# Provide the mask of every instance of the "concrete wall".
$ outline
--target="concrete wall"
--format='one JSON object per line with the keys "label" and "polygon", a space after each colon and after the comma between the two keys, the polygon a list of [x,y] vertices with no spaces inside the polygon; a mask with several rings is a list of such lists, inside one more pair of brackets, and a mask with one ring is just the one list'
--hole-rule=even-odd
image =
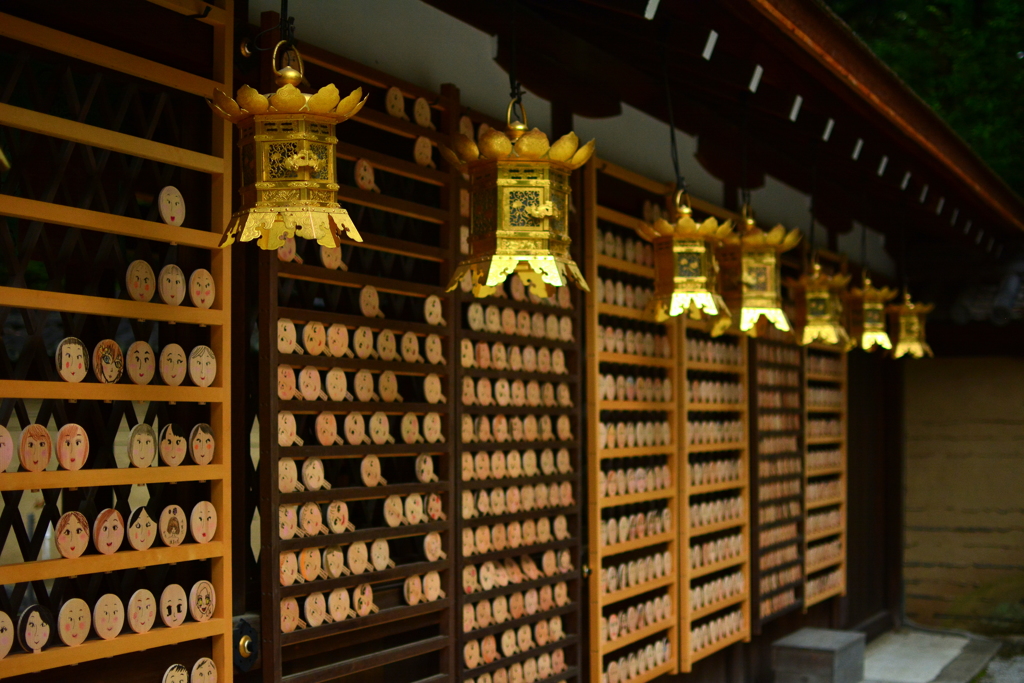
{"label": "concrete wall", "polygon": [[966,628],[980,632],[1021,632],[1024,625],[1024,361],[1008,358],[913,360],[905,363],[906,489],[905,587],[908,618],[924,624]]}

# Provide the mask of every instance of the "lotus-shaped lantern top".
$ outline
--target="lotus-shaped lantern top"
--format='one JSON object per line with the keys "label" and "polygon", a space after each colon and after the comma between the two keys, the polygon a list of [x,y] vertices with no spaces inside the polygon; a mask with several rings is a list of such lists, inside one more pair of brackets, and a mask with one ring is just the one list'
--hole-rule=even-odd
{"label": "lotus-shaped lantern top", "polygon": [[479,135],[479,144],[463,134],[456,134],[452,141],[454,151],[442,145],[440,151],[443,157],[458,170],[463,171],[467,165],[479,160],[516,161],[548,161],[564,167],[568,170],[574,170],[585,164],[593,154],[596,142],[592,140],[581,146],[575,133],[569,132],[551,144],[547,135],[538,129],[527,130],[525,124],[516,121],[510,123],[504,132],[491,127]]}
{"label": "lotus-shaped lantern top", "polygon": [[780,253],[790,250],[798,244],[802,236],[797,228],[787,231],[783,225],[777,225],[767,232],[757,227],[749,207],[744,207],[744,230],[740,236],[743,248],[747,250],[773,250]]}
{"label": "lotus-shaped lantern top", "polygon": [[657,218],[652,226],[642,222],[636,230],[639,236],[648,241],[653,241],[661,237],[670,237],[683,240],[701,240],[713,242],[738,243],[739,235],[735,233],[733,223],[728,220],[720,224],[716,218],[712,216],[699,223],[693,219],[691,209],[681,199],[677,199],[677,220],[673,223],[663,218]]}

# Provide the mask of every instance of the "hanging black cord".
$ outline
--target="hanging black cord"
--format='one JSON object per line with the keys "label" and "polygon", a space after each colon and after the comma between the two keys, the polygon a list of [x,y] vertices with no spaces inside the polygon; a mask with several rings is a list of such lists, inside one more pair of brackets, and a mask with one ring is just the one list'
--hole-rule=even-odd
{"label": "hanging black cord", "polygon": [[815,212],[816,206],[817,174],[819,144],[816,140],[812,148],[811,171],[811,188],[809,208],[810,218],[809,238],[810,246],[808,257],[813,264],[816,244],[816,216]]}
{"label": "hanging black cord", "polygon": [[868,272],[867,253],[867,243],[866,226],[862,224],[861,247],[861,262],[864,275],[866,277]]}
{"label": "hanging black cord", "polygon": [[524,92],[522,86],[517,77],[517,23],[518,13],[517,11],[518,3],[512,1],[511,6],[511,35],[509,75],[510,91],[509,96],[513,103],[513,115],[515,115],[515,107],[518,106],[519,110],[518,118],[522,121],[522,99]]}
{"label": "hanging black cord", "polygon": [[750,203],[750,191],[748,181],[748,156],[749,134],[749,94],[745,91],[742,95],[743,113],[742,147],[741,158],[741,202],[743,206],[748,207]]}
{"label": "hanging black cord", "polygon": [[668,64],[668,48],[666,47],[663,60],[664,81],[666,94],[666,99],[670,139],[670,148],[671,158],[676,179],[676,187],[677,191],[682,191],[685,195],[687,191],[685,177],[681,174],[679,159],[674,118],[672,91],[669,75]]}
{"label": "hanging black cord", "polygon": [[290,48],[294,46],[294,18],[289,16],[288,11],[288,0],[281,0],[280,20],[278,25],[269,29],[264,30],[256,35],[252,42],[252,47],[257,51],[270,51],[275,46],[259,47],[260,38],[264,35],[278,29],[280,36],[279,40],[286,42],[286,48]]}

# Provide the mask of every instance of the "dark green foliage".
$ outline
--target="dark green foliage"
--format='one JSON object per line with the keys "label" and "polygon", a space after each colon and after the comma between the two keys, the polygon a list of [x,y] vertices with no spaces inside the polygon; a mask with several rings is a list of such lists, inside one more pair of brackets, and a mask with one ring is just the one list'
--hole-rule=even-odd
{"label": "dark green foliage", "polygon": [[1019,0],[827,0],[829,4],[886,64],[890,67],[959,134],[1018,194],[1024,196],[1024,3]]}

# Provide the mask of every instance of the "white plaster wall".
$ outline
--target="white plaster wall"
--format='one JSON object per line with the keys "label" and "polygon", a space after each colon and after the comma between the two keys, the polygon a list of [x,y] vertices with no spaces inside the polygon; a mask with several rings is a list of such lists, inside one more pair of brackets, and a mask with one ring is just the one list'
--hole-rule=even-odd
{"label": "white plaster wall", "polygon": [[[463,104],[497,118],[504,118],[508,99],[508,74],[495,63],[496,38],[418,0],[293,0],[289,6],[298,38],[436,92],[444,82],[458,85]],[[671,182],[675,179],[670,157],[668,125],[624,103],[621,115],[602,119],[574,117],[574,130],[584,139],[597,138],[599,156],[658,181]],[[764,187],[751,193],[755,214],[761,224],[800,227],[806,234],[810,218],[808,196],[768,175]],[[723,184],[705,171],[694,158],[698,139],[677,130],[681,168],[692,194],[717,204],[723,204]],[[550,103],[528,92],[524,99],[531,125],[550,132]],[[872,267],[892,276],[894,265],[882,249],[882,235],[869,230],[869,259]],[[250,0],[250,22],[258,26],[260,13],[269,10],[280,11],[278,0]],[[859,260],[860,252],[859,228],[839,240],[842,251]]]}

